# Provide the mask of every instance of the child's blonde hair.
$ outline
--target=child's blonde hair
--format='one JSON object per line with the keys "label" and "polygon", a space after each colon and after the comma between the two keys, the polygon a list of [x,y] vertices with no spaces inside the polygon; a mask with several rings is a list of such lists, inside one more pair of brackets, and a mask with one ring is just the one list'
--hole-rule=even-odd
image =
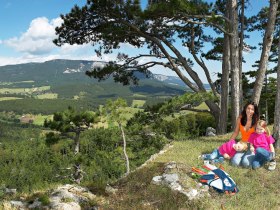
{"label": "child's blonde hair", "polygon": [[246,151],[248,148],[248,144],[245,142],[241,141],[238,143],[242,144],[243,148],[242,152],[243,151]]}
{"label": "child's blonde hair", "polygon": [[265,129],[267,136],[270,136],[270,131],[268,127],[267,128],[267,124],[266,121],[262,120],[259,120],[257,123],[257,127],[258,125]]}

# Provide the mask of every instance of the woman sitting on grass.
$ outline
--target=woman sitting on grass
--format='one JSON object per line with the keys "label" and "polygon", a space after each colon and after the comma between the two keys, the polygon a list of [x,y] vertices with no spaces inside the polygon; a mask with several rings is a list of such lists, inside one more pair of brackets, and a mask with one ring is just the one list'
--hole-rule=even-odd
{"label": "woman sitting on grass", "polygon": [[270,163],[268,169],[270,170],[274,170],[276,166],[276,163],[274,159],[275,157],[275,150],[273,144],[275,141],[271,135],[266,123],[264,120],[259,120],[257,124],[255,132],[250,135],[248,142],[254,146],[249,149],[253,152],[255,152],[255,156],[252,164],[252,168],[255,169],[259,168],[267,162],[270,161]]}
{"label": "woman sitting on grass", "polygon": [[[258,107],[257,106],[254,102],[248,102],[244,107],[242,112],[240,116],[237,119],[235,129],[230,139],[235,139],[238,135],[240,131],[241,134],[241,141],[247,143],[250,136],[255,130],[256,124],[259,119]],[[242,166],[247,167],[251,166],[252,162],[254,158],[254,154],[249,152],[250,153],[238,152],[237,152],[231,160],[232,165],[235,166]]]}
{"label": "woman sitting on grass", "polygon": [[210,160],[212,164],[213,163],[217,163],[217,162],[221,163],[225,160],[223,159],[230,159],[235,155],[238,150],[238,152],[245,151],[247,148],[247,144],[243,142],[236,142],[236,141],[232,139],[227,142],[223,144],[218,148],[213,150],[214,151],[210,154],[202,154],[200,157],[201,159],[206,160]]}

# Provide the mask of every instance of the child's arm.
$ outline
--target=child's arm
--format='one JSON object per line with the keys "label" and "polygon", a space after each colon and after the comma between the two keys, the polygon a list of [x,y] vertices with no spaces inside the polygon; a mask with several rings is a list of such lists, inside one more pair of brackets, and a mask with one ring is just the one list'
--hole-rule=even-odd
{"label": "child's arm", "polygon": [[222,156],[226,159],[230,159],[230,156],[226,153]]}
{"label": "child's arm", "polygon": [[273,144],[269,144],[270,148],[270,151],[274,153],[275,153],[275,150]]}
{"label": "child's arm", "polygon": [[273,158],[275,158],[275,149],[273,145],[273,144],[275,141],[272,136],[269,136],[268,139],[270,150],[273,154]]}
{"label": "child's arm", "polygon": [[255,149],[253,145],[251,143],[250,146],[250,150],[251,152],[255,152]]}

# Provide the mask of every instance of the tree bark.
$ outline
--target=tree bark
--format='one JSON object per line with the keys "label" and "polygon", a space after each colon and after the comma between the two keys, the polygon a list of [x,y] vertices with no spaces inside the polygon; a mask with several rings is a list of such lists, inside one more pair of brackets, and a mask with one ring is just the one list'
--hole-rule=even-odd
{"label": "tree bark", "polygon": [[75,138],[75,145],[74,154],[78,154],[79,153],[80,143],[80,139],[79,141],[80,136],[80,132],[77,132]]}
{"label": "tree bark", "polygon": [[236,120],[239,115],[240,111],[239,105],[240,99],[240,90],[239,69],[239,53],[238,49],[239,44],[238,27],[238,13],[237,8],[238,10],[237,0],[231,0],[229,6],[230,12],[231,26],[232,36],[230,36],[230,46],[231,74],[231,104],[232,116],[231,114],[232,120],[232,128],[234,131],[236,123]]}
{"label": "tree bark", "polygon": [[239,85],[240,97],[240,101],[239,105],[240,111],[239,109],[240,113],[243,105],[243,98],[242,75],[243,54],[244,38],[244,14],[245,4],[244,0],[241,0],[241,12],[240,16],[241,26],[240,36],[239,51],[239,81],[240,87]]}
{"label": "tree bark", "polygon": [[227,131],[228,108],[229,85],[229,81],[230,63],[230,51],[229,46],[230,48],[229,40],[229,36],[226,34],[224,34],[224,39],[223,58],[222,69],[221,88],[220,107],[219,126],[217,126],[217,134],[225,134]]}
{"label": "tree bark", "polygon": [[126,173],[127,176],[130,172],[130,165],[128,156],[126,150],[126,139],[124,131],[122,126],[120,122],[119,125],[119,126],[121,130],[123,141],[123,152],[125,157],[126,163],[126,170],[127,168]]}
{"label": "tree bark", "polygon": [[260,97],[267,68],[267,64],[272,43],[273,39],[273,34],[275,26],[277,11],[279,0],[270,0],[270,5],[268,17],[268,21],[263,40],[262,50],[259,67],[257,77],[255,82],[253,91],[252,100],[253,101],[257,104],[259,104]]}
{"label": "tree bark", "polygon": [[[277,90],[275,101],[274,125],[273,130],[273,135],[276,141],[276,148],[280,148],[280,41],[279,39],[278,48],[278,59],[277,76],[277,86],[276,90]],[[279,32],[279,36],[280,38],[280,34]]]}

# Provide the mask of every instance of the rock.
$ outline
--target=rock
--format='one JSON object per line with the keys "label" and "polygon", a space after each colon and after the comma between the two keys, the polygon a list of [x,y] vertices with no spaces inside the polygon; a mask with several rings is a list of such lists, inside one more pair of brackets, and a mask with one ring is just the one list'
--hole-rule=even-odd
{"label": "rock", "polygon": [[25,203],[21,201],[16,201],[12,200],[11,202],[10,200],[10,205],[11,203],[12,207],[19,208],[23,208],[23,210],[26,206],[26,203]]}
{"label": "rock", "polygon": [[117,194],[115,193],[119,190],[112,187],[108,184],[107,185],[105,188],[105,192],[109,194]]}
{"label": "rock", "polygon": [[167,184],[170,184],[178,181],[179,179],[179,178],[178,174],[163,174],[162,179],[164,180],[161,180]]}
{"label": "rock", "polygon": [[153,176],[152,182],[153,184],[160,185],[162,181],[162,176],[155,176],[154,178]]}
{"label": "rock", "polygon": [[215,129],[211,127],[207,127],[206,132],[206,136],[216,136],[216,130]]}
{"label": "rock", "polygon": [[80,186],[67,184],[59,187],[54,190],[50,193],[50,198],[49,196],[50,204],[47,206],[42,206],[42,204],[37,197],[32,203],[28,205],[27,202],[19,201],[10,201],[9,205],[14,208],[19,209],[41,209],[62,210],[81,210],[81,208],[80,203],[84,203],[94,199],[97,197],[93,194],[86,188]]}
{"label": "rock", "polygon": [[16,194],[17,190],[18,189],[13,189],[5,188],[5,192],[6,194],[10,194],[11,195]]}
{"label": "rock", "polygon": [[81,210],[81,209],[80,205],[74,202],[70,202],[68,203],[57,203],[51,206],[51,209],[54,210]]}
{"label": "rock", "polygon": [[165,167],[165,170],[172,169],[176,168],[177,165],[175,161],[171,161],[173,162],[169,162]]}
{"label": "rock", "polygon": [[160,185],[164,185],[168,187],[173,191],[177,191],[187,196],[190,200],[194,199],[198,199],[205,196],[209,196],[208,190],[210,189],[206,187],[200,183],[198,183],[187,175],[187,171],[191,171],[191,167],[187,167],[187,166],[183,164],[179,164],[173,161],[171,162],[166,164],[162,176],[157,176],[153,177],[152,182],[154,184]]}
{"label": "rock", "polygon": [[37,208],[37,209],[43,204],[37,199],[39,198],[35,199],[35,201],[27,207],[30,209],[32,209],[35,208],[33,209]]}
{"label": "rock", "polygon": [[199,194],[198,190],[194,189],[190,189],[190,191],[188,192],[182,192],[191,200],[195,199],[198,195]]}
{"label": "rock", "polygon": [[171,184],[169,185],[172,190],[181,192],[183,189],[183,187],[177,182],[171,182],[173,183],[169,183]]}

